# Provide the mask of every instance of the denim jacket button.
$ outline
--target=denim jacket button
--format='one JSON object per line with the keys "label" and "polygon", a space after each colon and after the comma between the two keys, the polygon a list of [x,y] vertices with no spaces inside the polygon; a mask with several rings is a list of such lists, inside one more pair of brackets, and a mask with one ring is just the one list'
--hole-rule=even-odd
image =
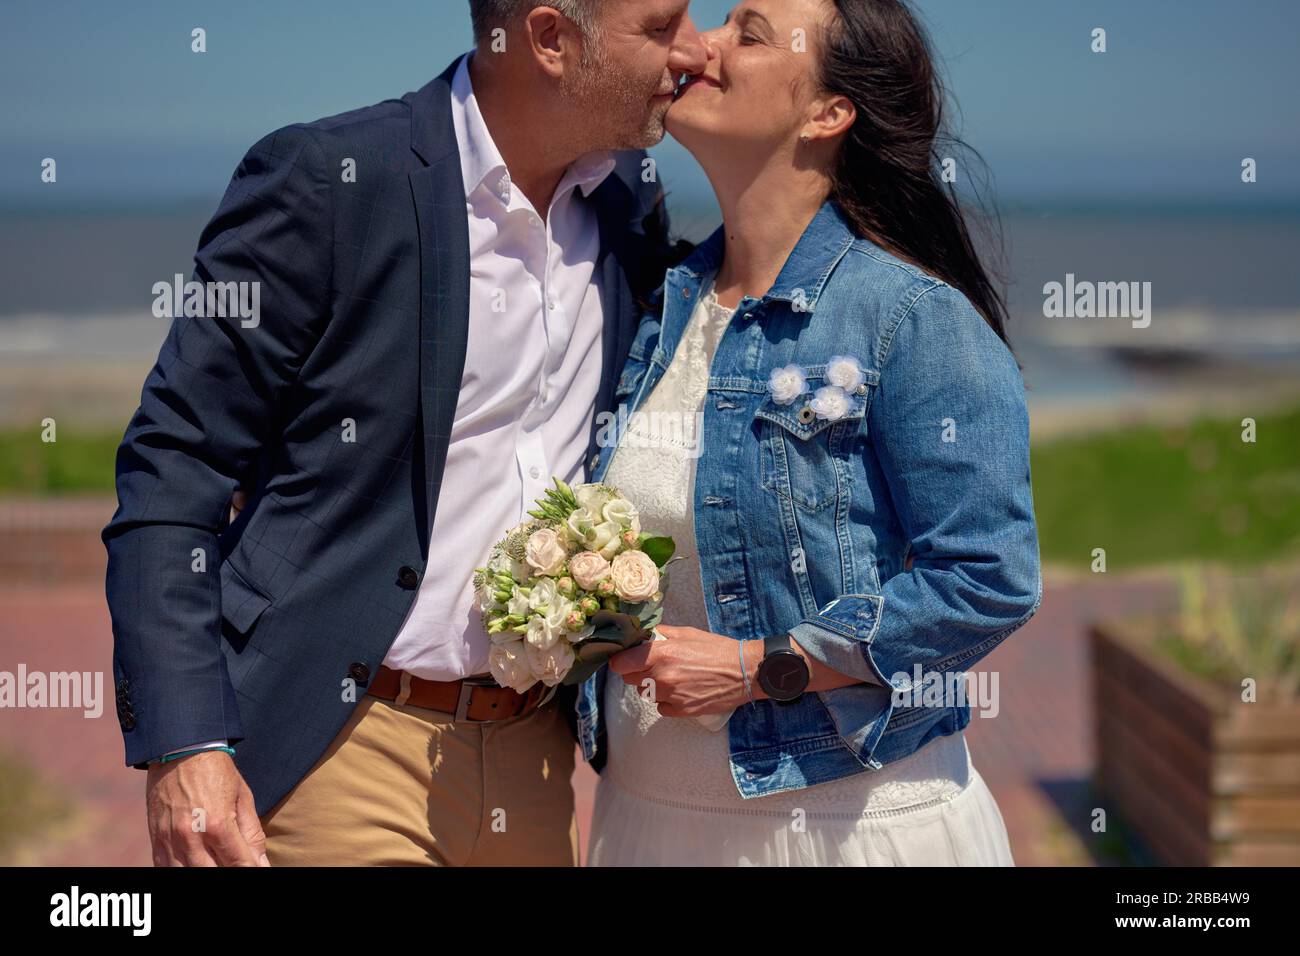
{"label": "denim jacket button", "polygon": [[810,423],[815,418],[815,413],[810,405],[804,405],[799,411],[797,416],[800,422],[804,424]]}

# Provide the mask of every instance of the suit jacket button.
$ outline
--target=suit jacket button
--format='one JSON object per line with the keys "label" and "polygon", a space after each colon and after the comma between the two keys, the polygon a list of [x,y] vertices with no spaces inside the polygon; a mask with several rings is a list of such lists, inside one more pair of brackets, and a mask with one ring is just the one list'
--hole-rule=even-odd
{"label": "suit jacket button", "polygon": [[397,582],[402,589],[410,590],[414,590],[417,586],[419,582],[419,573],[413,568],[409,566],[403,566],[399,569]]}
{"label": "suit jacket button", "polygon": [[136,719],[132,713],[129,712],[121,718],[120,723],[121,727],[128,732],[136,727]]}
{"label": "suit jacket button", "polygon": [[362,685],[367,684],[370,676],[370,670],[368,666],[361,662],[352,662],[349,667],[348,674],[357,684]]}

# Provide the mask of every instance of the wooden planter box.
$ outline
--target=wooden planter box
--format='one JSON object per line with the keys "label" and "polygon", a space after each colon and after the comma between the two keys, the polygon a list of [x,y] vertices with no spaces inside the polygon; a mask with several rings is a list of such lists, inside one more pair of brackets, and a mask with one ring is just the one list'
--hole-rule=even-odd
{"label": "wooden planter box", "polygon": [[1276,706],[1265,702],[1243,703],[1239,691],[1221,688],[1183,670],[1151,648],[1146,636],[1156,634],[1154,621],[1101,622],[1090,627],[1094,688],[1098,788],[1121,818],[1165,865],[1208,866],[1300,866],[1300,705]]}

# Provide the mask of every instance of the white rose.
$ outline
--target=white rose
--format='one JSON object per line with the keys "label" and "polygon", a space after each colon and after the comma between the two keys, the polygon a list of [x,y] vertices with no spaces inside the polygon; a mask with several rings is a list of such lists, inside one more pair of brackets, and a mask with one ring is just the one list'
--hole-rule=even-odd
{"label": "white rose", "polygon": [[586,508],[578,508],[571,512],[564,525],[565,536],[575,547],[584,547],[588,533],[597,521]]}
{"label": "white rose", "polygon": [[784,405],[789,404],[802,395],[807,389],[806,378],[802,369],[794,364],[774,369],[770,372],[769,389],[775,402]]}
{"label": "white rose", "polygon": [[557,639],[565,633],[568,616],[576,609],[576,604],[560,595],[549,607],[543,616],[547,626]]}
{"label": "white rose", "polygon": [[501,608],[495,597],[496,587],[496,583],[489,578],[479,588],[477,594],[477,606],[480,613],[485,613]]}
{"label": "white rose", "polygon": [[615,490],[601,484],[587,483],[573,487],[574,496],[580,507],[586,510],[593,515],[600,515],[606,503],[618,496]]}
{"label": "white rose", "polygon": [[529,538],[525,547],[525,557],[528,564],[535,569],[537,574],[548,576],[559,575],[567,558],[567,553],[554,530],[544,528],[533,533]]}
{"label": "white rose", "polygon": [[526,643],[524,647],[524,653],[527,659],[532,677],[541,681],[549,688],[561,682],[574,664],[575,654],[571,645],[566,641],[560,641],[547,648],[538,648]]}
{"label": "white rose", "polygon": [[570,573],[579,587],[587,591],[594,591],[600,582],[609,576],[611,568],[609,561],[599,553],[588,551],[583,551],[573,556],[570,560]]}
{"label": "white rose", "polygon": [[659,571],[653,560],[642,551],[626,551],[616,557],[612,563],[612,579],[618,595],[621,599],[630,603],[639,603],[650,599],[659,591],[660,578]]}
{"label": "white rose", "polygon": [[509,687],[520,693],[526,692],[537,680],[526,652],[527,646],[523,640],[516,640],[505,644],[494,644],[489,651],[489,669],[497,683],[504,687]]}
{"label": "white rose", "polygon": [[618,524],[622,528],[639,532],[641,528],[638,511],[631,502],[623,498],[615,498],[605,505],[602,514],[606,521]]}
{"label": "white rose", "polygon": [[529,596],[522,593],[519,589],[515,589],[507,606],[507,613],[512,616],[525,617],[529,612],[531,608]]}
{"label": "white rose", "polygon": [[541,578],[532,587],[528,599],[530,610],[537,611],[552,604],[559,597],[558,588],[553,578]]}
{"label": "white rose", "polygon": [[549,617],[538,614],[529,618],[527,634],[525,636],[525,642],[528,646],[541,649],[549,648],[558,641],[562,633],[562,629],[555,629],[550,622]]}
{"label": "white rose", "polygon": [[834,356],[828,361],[825,378],[830,385],[838,386],[848,392],[854,392],[866,379],[856,359],[846,356]]}
{"label": "white rose", "polygon": [[837,386],[826,386],[817,390],[810,406],[819,418],[833,421],[843,418],[849,410],[851,403],[848,393],[843,389]]}
{"label": "white rose", "polygon": [[587,542],[588,548],[599,553],[608,560],[612,559],[622,548],[621,535],[623,528],[615,522],[605,522],[596,526],[588,537]]}

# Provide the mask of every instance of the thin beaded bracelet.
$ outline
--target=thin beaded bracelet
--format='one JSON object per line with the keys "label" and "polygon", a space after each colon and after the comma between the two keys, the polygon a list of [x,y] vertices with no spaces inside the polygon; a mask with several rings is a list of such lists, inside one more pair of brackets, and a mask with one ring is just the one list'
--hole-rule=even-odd
{"label": "thin beaded bracelet", "polygon": [[749,678],[748,676],[743,653],[743,645],[746,639],[740,638],[739,645],[740,667],[747,695],[751,703],[755,702],[753,696]]}
{"label": "thin beaded bracelet", "polygon": [[211,747],[197,748],[183,751],[161,757],[155,762],[159,763],[163,763],[184,757],[190,755],[210,751],[224,751],[233,757],[235,754],[235,749],[230,746],[217,746]]}

